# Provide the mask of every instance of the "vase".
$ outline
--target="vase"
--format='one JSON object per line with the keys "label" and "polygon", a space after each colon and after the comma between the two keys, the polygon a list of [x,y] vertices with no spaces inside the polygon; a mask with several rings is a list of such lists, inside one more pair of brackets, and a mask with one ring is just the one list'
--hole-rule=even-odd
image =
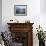
{"label": "vase", "polygon": [[45,41],[41,40],[39,40],[39,46],[45,46]]}

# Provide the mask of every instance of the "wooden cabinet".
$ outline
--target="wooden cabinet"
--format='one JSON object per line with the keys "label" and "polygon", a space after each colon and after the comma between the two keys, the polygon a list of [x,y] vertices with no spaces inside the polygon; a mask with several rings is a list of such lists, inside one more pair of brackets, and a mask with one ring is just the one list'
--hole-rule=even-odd
{"label": "wooden cabinet", "polygon": [[33,30],[31,29],[33,29],[32,25],[34,24],[32,23],[6,23],[10,26],[8,27],[9,29],[10,32],[11,30],[13,41],[20,43],[24,43],[23,44],[22,46],[33,46]]}

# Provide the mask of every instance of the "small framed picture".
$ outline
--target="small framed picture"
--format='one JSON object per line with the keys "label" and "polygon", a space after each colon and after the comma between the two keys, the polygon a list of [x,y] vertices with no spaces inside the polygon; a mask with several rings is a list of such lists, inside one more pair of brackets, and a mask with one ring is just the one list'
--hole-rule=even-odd
{"label": "small framed picture", "polygon": [[27,5],[14,5],[14,16],[26,16],[27,14]]}

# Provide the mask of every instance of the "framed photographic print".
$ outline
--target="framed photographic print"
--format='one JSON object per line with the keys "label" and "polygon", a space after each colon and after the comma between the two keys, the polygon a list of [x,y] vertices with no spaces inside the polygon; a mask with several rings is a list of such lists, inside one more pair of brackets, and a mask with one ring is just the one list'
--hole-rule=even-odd
{"label": "framed photographic print", "polygon": [[14,16],[26,16],[27,14],[27,5],[14,5]]}

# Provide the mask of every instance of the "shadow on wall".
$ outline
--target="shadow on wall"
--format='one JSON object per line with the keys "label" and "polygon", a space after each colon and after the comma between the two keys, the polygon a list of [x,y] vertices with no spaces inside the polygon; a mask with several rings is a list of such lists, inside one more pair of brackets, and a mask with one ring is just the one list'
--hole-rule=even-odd
{"label": "shadow on wall", "polygon": [[2,0],[0,0],[0,31],[2,31]]}

